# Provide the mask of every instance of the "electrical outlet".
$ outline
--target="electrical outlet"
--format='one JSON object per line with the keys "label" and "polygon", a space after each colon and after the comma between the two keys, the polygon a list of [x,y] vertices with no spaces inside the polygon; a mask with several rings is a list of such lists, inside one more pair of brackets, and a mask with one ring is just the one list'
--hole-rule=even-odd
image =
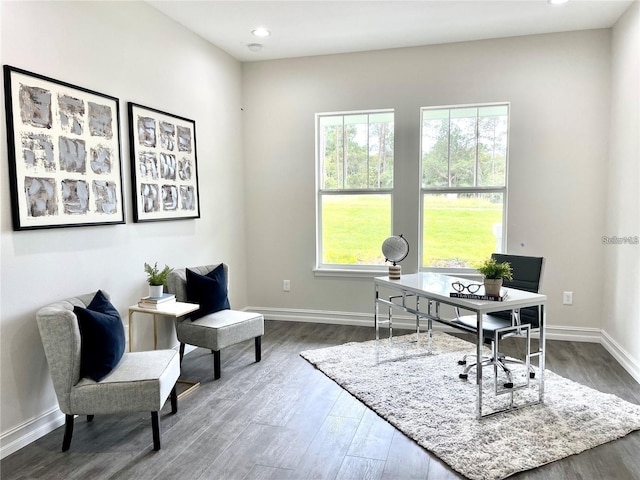
{"label": "electrical outlet", "polygon": [[289,292],[291,287],[290,280],[283,280],[283,291],[288,292]]}
{"label": "electrical outlet", "polygon": [[573,303],[573,292],[570,292],[566,291],[564,292],[563,293],[563,305],[572,305]]}

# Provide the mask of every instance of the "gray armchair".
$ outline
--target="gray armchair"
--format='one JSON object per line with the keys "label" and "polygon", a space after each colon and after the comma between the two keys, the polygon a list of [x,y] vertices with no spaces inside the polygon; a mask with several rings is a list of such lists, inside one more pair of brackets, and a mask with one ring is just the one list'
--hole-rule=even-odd
{"label": "gray armchair", "polygon": [[[228,266],[223,264],[187,268],[200,277],[210,275],[221,266],[224,272],[224,276],[219,283],[222,309],[211,313],[206,312],[196,312],[192,315],[175,319],[177,337],[180,343],[180,360],[182,361],[186,344],[208,349],[214,354],[214,379],[219,379],[221,375],[221,361],[220,350],[228,346],[252,339],[255,343],[255,362],[261,362],[261,338],[264,333],[264,320],[263,315],[256,313],[230,309],[227,297],[228,279]],[[199,298],[189,295],[187,280],[187,269],[176,269],[167,277],[167,289],[169,293],[175,294],[177,300],[183,302],[189,302],[201,304],[201,309],[206,308],[202,304],[207,302],[207,298]],[[201,291],[199,295],[207,295],[206,291]]]}
{"label": "gray armchair", "polygon": [[54,303],[39,310],[36,316],[39,329],[60,409],[66,416],[64,437],[62,450],[67,451],[70,447],[75,415],[87,415],[87,420],[92,422],[94,415],[141,412],[151,412],[154,450],[160,450],[160,429],[158,413],[170,395],[173,414],[177,411],[177,398],[175,386],[180,374],[179,355],[173,350],[162,350],[128,353],[124,353],[113,369],[98,381],[81,376],[81,331],[74,307],[87,308],[94,298],[95,292]]}

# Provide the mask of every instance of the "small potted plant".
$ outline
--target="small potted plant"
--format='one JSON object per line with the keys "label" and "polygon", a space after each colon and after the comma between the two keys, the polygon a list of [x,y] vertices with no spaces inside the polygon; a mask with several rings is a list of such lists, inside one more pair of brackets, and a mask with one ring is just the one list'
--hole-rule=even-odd
{"label": "small potted plant", "polygon": [[486,294],[499,296],[501,287],[503,283],[503,279],[512,280],[512,268],[509,262],[498,263],[495,258],[490,258],[485,260],[484,260],[478,269],[478,272],[484,276],[484,285]]}
{"label": "small potted plant", "polygon": [[144,264],[144,269],[147,274],[147,281],[149,285],[149,297],[160,297],[163,293],[163,288],[166,284],[167,276],[174,270],[167,265],[161,270],[158,269],[158,265],[157,262],[152,266],[147,263]]}

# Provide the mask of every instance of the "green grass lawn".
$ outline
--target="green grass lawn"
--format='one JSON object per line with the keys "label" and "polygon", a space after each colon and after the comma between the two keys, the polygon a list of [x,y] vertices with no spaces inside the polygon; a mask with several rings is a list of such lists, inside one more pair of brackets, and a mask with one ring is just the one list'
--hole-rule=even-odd
{"label": "green grass lawn", "polygon": [[355,264],[370,265],[383,264],[385,260],[381,252],[382,242],[390,235],[391,227],[391,203],[389,197],[374,195],[364,195],[352,196],[337,195],[323,197],[323,263],[330,264]]}
{"label": "green grass lawn", "polygon": [[[502,224],[502,206],[491,202],[486,198],[457,198],[444,195],[427,195],[424,202],[428,207],[424,214],[423,251],[423,267],[474,267],[496,250],[496,239],[493,233],[494,224]],[[351,264],[374,265],[384,263],[381,249],[382,241],[391,234],[390,219],[391,204],[389,197],[373,195],[345,196],[324,196],[323,203],[323,262],[327,264]]]}

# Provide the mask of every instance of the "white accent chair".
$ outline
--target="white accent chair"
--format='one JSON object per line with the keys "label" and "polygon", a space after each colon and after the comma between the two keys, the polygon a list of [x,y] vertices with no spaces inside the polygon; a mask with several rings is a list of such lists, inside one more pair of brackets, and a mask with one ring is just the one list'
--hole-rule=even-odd
{"label": "white accent chair", "polygon": [[74,306],[86,308],[94,296],[95,292],[54,303],[40,309],[36,316],[39,329],[60,409],[66,416],[64,437],[62,450],[67,451],[70,447],[75,415],[87,415],[87,420],[92,422],[94,415],[141,412],[151,412],[154,451],[160,449],[160,437],[159,412],[170,395],[171,399],[172,414],[177,412],[177,396],[175,386],[180,374],[180,366],[177,352],[173,350],[162,350],[128,353],[124,353],[120,361],[110,373],[100,381],[80,377],[81,349],[81,334]]}
{"label": "white accent chair", "polygon": [[[264,319],[263,314],[229,309],[225,309],[204,316],[193,321],[187,316],[175,319],[176,332],[180,345],[180,361],[182,361],[186,344],[208,349],[214,354],[214,379],[219,379],[221,375],[221,363],[220,350],[228,346],[252,339],[255,343],[255,362],[261,362],[261,338],[264,333]],[[187,302],[187,287],[186,268],[175,270],[168,275],[167,282],[167,291],[176,295],[176,301]],[[187,268],[200,275],[207,275],[221,264],[192,267]],[[228,268],[227,264],[223,264],[225,277],[228,286]]]}

